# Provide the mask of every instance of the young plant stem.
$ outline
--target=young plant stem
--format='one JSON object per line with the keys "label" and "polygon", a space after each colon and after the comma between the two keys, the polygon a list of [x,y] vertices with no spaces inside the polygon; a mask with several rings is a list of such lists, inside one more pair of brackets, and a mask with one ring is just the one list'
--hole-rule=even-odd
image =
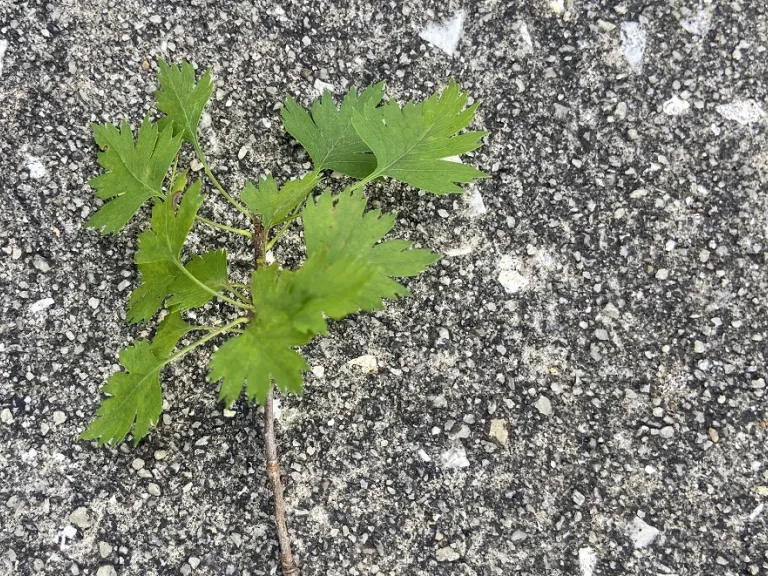
{"label": "young plant stem", "polygon": [[196,216],[195,219],[200,222],[209,226],[223,230],[229,232],[251,238],[252,235],[250,231],[243,229],[228,226],[200,216]]}
{"label": "young plant stem", "polygon": [[285,515],[285,505],[283,495],[283,486],[281,481],[280,466],[277,451],[274,427],[274,387],[270,385],[264,409],[266,465],[267,475],[274,494],[275,518],[276,529],[280,548],[280,561],[283,576],[299,576],[299,571],[294,562],[291,547],[291,542],[287,527]]}
{"label": "young plant stem", "polygon": [[[282,576],[299,576],[299,571],[293,559],[290,537],[288,532],[285,514],[285,505],[274,428],[274,387],[271,382],[264,406],[264,426],[266,461],[266,472],[273,492],[275,512],[275,522],[280,550],[280,560]],[[256,268],[265,263],[266,245],[266,236],[267,232],[258,218],[254,217],[253,221],[254,225],[253,241],[254,245],[254,264]]]}

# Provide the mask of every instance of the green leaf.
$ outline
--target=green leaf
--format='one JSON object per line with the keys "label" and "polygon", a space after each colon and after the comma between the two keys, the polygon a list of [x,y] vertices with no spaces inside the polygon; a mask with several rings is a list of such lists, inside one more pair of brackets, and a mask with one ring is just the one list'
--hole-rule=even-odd
{"label": "green leaf", "polygon": [[172,126],[174,134],[181,134],[183,138],[195,146],[197,142],[197,130],[204,109],[214,89],[210,68],[205,72],[196,84],[194,67],[188,62],[184,62],[180,67],[174,64],[169,64],[159,57],[158,62],[160,70],[158,78],[161,87],[155,94],[158,109],[166,115],[160,122],[161,127]]}
{"label": "green leaf", "polygon": [[[201,180],[197,180],[191,184],[182,197],[177,210],[174,210],[174,202],[172,198],[156,202],[152,212],[151,229],[140,233],[138,241],[139,249],[135,257],[142,279],[142,284],[131,294],[127,318],[131,322],[146,321],[156,314],[167,297],[174,293],[174,285],[183,274],[180,256],[186,238],[194,223],[196,215],[203,201]],[[179,289],[183,292],[184,285],[182,281]],[[186,309],[193,306],[183,306],[179,309]],[[224,265],[226,275],[226,259]]]}
{"label": "green leaf", "polygon": [[[195,278],[215,291],[220,291],[227,285],[227,257],[224,249],[207,252],[201,256],[194,255],[185,267]],[[181,274],[176,276],[169,289],[172,295],[168,301],[168,306],[175,310],[185,310],[202,306],[213,298],[213,294],[205,290],[198,284],[194,282],[186,275]]]}
{"label": "green leaf", "polygon": [[441,257],[426,249],[409,249],[412,243],[400,239],[378,243],[394,226],[395,214],[382,214],[377,210],[365,212],[367,201],[361,191],[343,191],[336,197],[327,191],[320,195],[315,203],[309,202],[303,212],[308,264],[319,255],[323,255],[327,262],[355,262],[354,266],[363,266],[370,272],[364,287],[350,299],[350,304],[362,310],[370,310],[384,307],[382,299],[411,295],[407,289],[391,278],[417,275]]}
{"label": "green leaf", "polygon": [[367,88],[359,95],[354,88],[349,91],[338,110],[330,93],[326,90],[322,97],[312,102],[311,115],[291,97],[287,97],[281,115],[285,129],[308,151],[316,170],[331,169],[356,178],[363,178],[372,172],[376,165],[375,158],[370,154],[370,149],[357,134],[352,124],[353,111],[362,111],[365,106],[375,107],[381,102],[385,83],[381,82]]}
{"label": "green leaf", "polygon": [[223,380],[219,397],[228,406],[237,400],[245,383],[248,399],[264,404],[272,379],[280,391],[300,394],[302,390],[303,374],[308,368],[306,362],[293,348],[306,338],[289,324],[266,318],[252,322],[243,333],[228,340],[214,353],[209,364],[211,381]]}
{"label": "green leaf", "polygon": [[150,343],[145,340],[138,340],[120,353],[120,363],[128,372],[117,372],[111,376],[102,391],[108,395],[96,413],[97,417],[80,436],[84,440],[98,440],[99,445],[107,443],[114,444],[122,442],[133,427],[133,440],[135,445],[147,434],[150,427],[156,424],[162,411],[162,393],[159,380],[159,374],[165,362],[153,354]]}
{"label": "green leaf", "polygon": [[180,339],[196,328],[183,320],[178,312],[168,313],[159,326],[151,345],[151,349],[154,355],[159,358],[164,359],[168,357],[176,346]]}
{"label": "green leaf", "polygon": [[262,216],[262,224],[267,230],[283,220],[300,207],[320,179],[315,171],[300,179],[286,182],[279,192],[274,178],[270,175],[260,178],[258,188],[254,187],[249,181],[246,185],[241,196],[243,201],[250,210]]}
{"label": "green leaf", "polygon": [[460,92],[458,85],[452,80],[440,96],[436,94],[421,103],[407,103],[401,108],[393,100],[378,108],[369,104],[353,112],[353,125],[359,136],[372,151],[376,158],[376,167],[369,179],[383,176],[394,178],[417,188],[437,194],[461,193],[462,189],[455,183],[466,183],[486,175],[473,167],[445,159],[476,149],[483,144],[479,141],[488,132],[472,132],[456,135],[472,122],[478,103],[464,109],[468,94]]}
{"label": "green leaf", "polygon": [[86,227],[101,229],[104,234],[116,232],[123,228],[147,199],[154,197],[163,198],[162,186],[165,176],[181,146],[181,136],[174,137],[171,129],[158,132],[158,127],[145,117],[138,131],[135,143],[128,123],[123,121],[119,129],[111,124],[92,124],[95,140],[102,151],[98,155],[98,162],[107,172],[91,179],[89,183],[96,191],[96,195],[103,200],[110,200],[87,220]]}

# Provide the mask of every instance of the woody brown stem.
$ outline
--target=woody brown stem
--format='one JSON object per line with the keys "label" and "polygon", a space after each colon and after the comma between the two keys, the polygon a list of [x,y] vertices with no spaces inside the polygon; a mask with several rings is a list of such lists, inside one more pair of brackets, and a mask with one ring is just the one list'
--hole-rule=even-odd
{"label": "woody brown stem", "polygon": [[[294,562],[291,547],[290,537],[288,532],[285,515],[285,507],[281,477],[274,430],[274,387],[270,384],[264,407],[265,444],[266,458],[266,472],[273,492],[275,511],[275,522],[280,550],[280,561],[283,576],[299,576],[299,571]],[[265,262],[266,231],[257,217],[253,217],[254,231],[253,235],[254,251],[254,263],[256,269]]]}
{"label": "woody brown stem", "polygon": [[280,468],[277,452],[274,428],[274,389],[271,385],[266,399],[264,412],[265,424],[266,470],[274,494],[275,512],[275,521],[280,549],[280,559],[283,576],[299,576],[299,571],[294,562],[291,547],[290,539],[287,528],[285,516],[285,505],[283,497],[283,486],[281,481]]}

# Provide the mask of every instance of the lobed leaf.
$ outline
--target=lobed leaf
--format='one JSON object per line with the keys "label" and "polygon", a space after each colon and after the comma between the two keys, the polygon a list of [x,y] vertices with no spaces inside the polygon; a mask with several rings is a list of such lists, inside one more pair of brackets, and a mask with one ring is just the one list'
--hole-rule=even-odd
{"label": "lobed leaf", "polygon": [[181,135],[183,139],[196,146],[197,140],[197,129],[205,107],[214,89],[210,68],[205,72],[197,83],[195,83],[195,70],[190,62],[184,62],[180,67],[174,64],[169,64],[159,57],[158,62],[160,70],[157,77],[161,88],[155,92],[157,108],[166,115],[159,123],[164,128],[172,125],[174,134]]}
{"label": "lobed leaf", "polygon": [[286,182],[279,191],[273,177],[269,175],[260,178],[258,188],[254,187],[250,182],[246,183],[241,198],[248,208],[256,214],[261,215],[263,225],[267,230],[286,218],[301,206],[320,179],[315,171],[300,179]]}
{"label": "lobed leaf", "polygon": [[153,197],[164,198],[162,187],[165,176],[181,146],[181,136],[174,137],[172,129],[160,130],[146,116],[137,133],[135,142],[129,125],[123,120],[119,129],[111,124],[92,124],[95,140],[101,151],[98,155],[98,162],[107,172],[93,178],[89,182],[99,198],[110,201],[103,205],[86,223],[87,227],[101,229],[104,234],[117,232],[125,226],[146,200]]}
{"label": "lobed leaf", "polygon": [[353,261],[369,270],[370,274],[364,286],[355,297],[354,303],[360,310],[370,310],[384,307],[382,299],[411,295],[407,289],[391,278],[417,275],[441,257],[429,250],[421,249],[409,250],[412,243],[402,240],[379,241],[394,227],[395,214],[382,214],[377,210],[365,212],[367,201],[361,191],[344,191],[336,197],[327,191],[318,197],[316,203],[310,203],[305,207],[302,217],[304,224],[308,264],[315,255],[326,253],[328,262]]}
{"label": "lobed leaf", "polygon": [[[170,297],[168,304],[173,310],[184,310],[204,305],[214,295],[203,289],[199,283],[208,286],[215,291],[220,291],[227,282],[227,264],[226,253],[222,250],[206,253],[202,257],[194,256],[186,266],[182,265],[180,258],[182,249],[203,200],[201,180],[196,180],[184,193],[176,210],[172,198],[156,203],[152,210],[151,229],[140,233],[138,241],[138,249],[135,259],[142,277],[142,284],[131,294],[127,317],[130,322],[146,321],[156,314],[166,299]],[[193,281],[190,276],[196,278],[198,282]]]}
{"label": "lobed leaf", "polygon": [[391,177],[423,190],[437,194],[461,193],[462,189],[455,183],[466,183],[487,175],[473,167],[446,159],[481,147],[480,139],[488,132],[472,132],[456,135],[472,122],[478,103],[465,108],[468,93],[460,91],[458,85],[452,80],[440,96],[436,94],[421,103],[407,103],[402,108],[392,100],[380,107],[369,105],[353,111],[352,123],[357,133],[376,157],[376,166],[369,177]]}
{"label": "lobed leaf", "polygon": [[308,151],[316,170],[330,169],[357,178],[363,178],[372,172],[376,165],[376,161],[369,148],[356,132],[352,122],[354,111],[362,111],[366,106],[374,107],[381,103],[385,83],[381,82],[367,88],[359,95],[353,87],[343,99],[341,106],[337,107],[330,93],[326,90],[321,97],[313,102],[311,109],[311,115],[291,97],[287,97],[281,115],[285,129]]}

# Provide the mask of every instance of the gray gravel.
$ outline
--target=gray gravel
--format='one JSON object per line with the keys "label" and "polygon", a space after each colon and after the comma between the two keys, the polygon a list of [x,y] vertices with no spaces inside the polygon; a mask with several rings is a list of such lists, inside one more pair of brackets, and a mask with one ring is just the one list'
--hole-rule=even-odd
{"label": "gray gravel", "polygon": [[[334,324],[329,337],[304,349],[311,366],[304,398],[283,398],[278,429],[295,550],[306,575],[754,575],[768,573],[766,342],[768,335],[768,118],[768,9],[763,2],[532,0],[468,2],[453,57],[419,37],[427,24],[455,18],[460,4],[421,2],[148,2],[0,2],[0,530],[0,574],[274,575],[276,552],[258,409],[241,404],[223,412],[205,375],[206,353],[166,370],[163,421],[138,448],[101,449],[76,439],[99,402],[99,386],[116,367],[118,350],[148,329],[123,324],[126,299],[138,280],[132,261],[140,218],[122,236],[103,238],[81,226],[96,207],[87,180],[98,172],[88,122],[136,120],[151,107],[156,55],[213,67],[217,89],[204,121],[203,143],[225,185],[235,190],[267,169],[283,180],[306,170],[306,158],[281,130],[278,107],[286,91],[306,103],[327,83],[338,94],[383,78],[395,98],[421,97],[455,77],[482,104],[476,126],[492,133],[469,161],[492,174],[463,197],[430,197],[391,183],[370,189],[375,205],[400,211],[397,233],[448,255],[426,275],[409,282],[415,298],[390,304],[386,311]],[[298,262],[296,232],[275,255],[289,265]],[[192,246],[227,243],[223,235],[195,229]],[[250,256],[245,243],[232,243],[234,269],[244,271]],[[237,215],[212,199],[204,210],[238,225]]]}

